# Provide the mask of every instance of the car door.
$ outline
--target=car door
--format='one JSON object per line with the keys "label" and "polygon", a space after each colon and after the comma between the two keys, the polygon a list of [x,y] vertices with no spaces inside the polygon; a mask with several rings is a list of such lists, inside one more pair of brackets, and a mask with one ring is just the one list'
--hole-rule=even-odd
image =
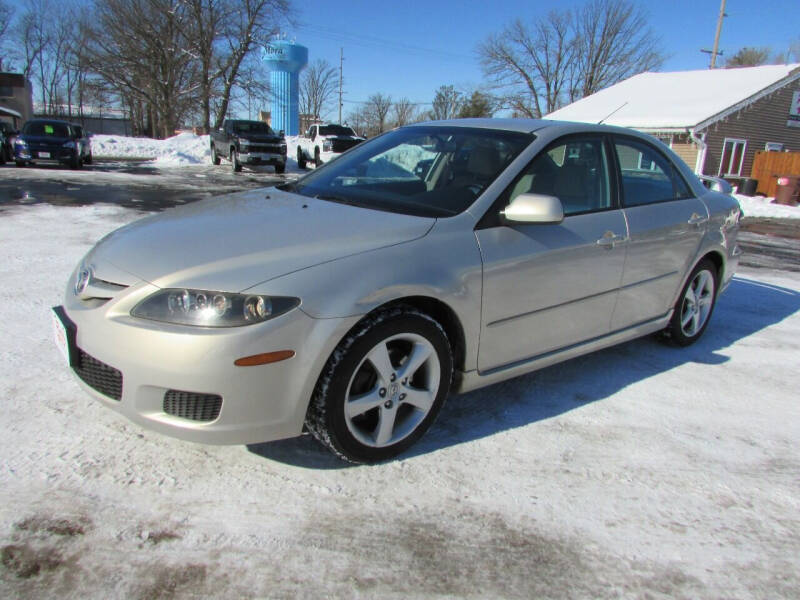
{"label": "car door", "polygon": [[614,135],[614,149],[618,169],[620,195],[624,213],[628,224],[629,238],[625,268],[618,302],[612,321],[612,329],[620,329],[665,315],[672,306],[676,294],[695,257],[706,230],[708,212],[703,202],[695,196],[670,159],[654,145],[639,139]]}
{"label": "car door", "polygon": [[[483,295],[478,365],[481,372],[522,361],[608,333],[623,271],[627,233],[625,220],[616,202],[615,183],[610,176],[610,148],[602,135],[562,137],[537,155],[508,188],[475,229],[483,260]],[[494,217],[498,211],[521,193],[536,193],[560,197],[566,218],[559,224],[533,224],[502,222]]]}

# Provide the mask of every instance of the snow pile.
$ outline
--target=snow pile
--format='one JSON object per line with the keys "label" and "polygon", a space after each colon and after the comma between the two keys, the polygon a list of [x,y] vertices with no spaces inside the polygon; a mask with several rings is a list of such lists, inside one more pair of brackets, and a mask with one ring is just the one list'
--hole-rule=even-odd
{"label": "snow pile", "polygon": [[777,218],[781,218],[800,219],[800,206],[796,207],[778,204],[773,203],[774,198],[766,198],[759,196],[752,197],[739,194],[733,194],[739,203],[744,217]]}
{"label": "snow pile", "polygon": [[199,136],[191,133],[182,133],[176,136],[162,140],[98,134],[91,137],[92,152],[95,157],[106,158],[154,159],[156,166],[171,167],[204,164],[210,163],[210,144],[208,135]]}

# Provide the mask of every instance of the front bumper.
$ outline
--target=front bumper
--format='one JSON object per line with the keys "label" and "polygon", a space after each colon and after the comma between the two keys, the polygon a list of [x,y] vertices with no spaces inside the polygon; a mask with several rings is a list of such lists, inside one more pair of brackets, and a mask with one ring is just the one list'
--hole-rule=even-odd
{"label": "front bumper", "polygon": [[77,151],[73,149],[55,148],[40,149],[15,146],[14,153],[14,159],[19,161],[54,164],[65,164],[75,161]]}
{"label": "front bumper", "polygon": [[285,165],[286,161],[286,155],[279,154],[252,152],[239,152],[239,159],[243,164],[254,165],[264,164],[271,165]]}
{"label": "front bumper", "polygon": [[[76,379],[86,391],[109,407],[144,427],[181,439],[208,444],[248,444],[292,437],[301,433],[307,407],[319,374],[338,341],[354,323],[355,319],[313,319],[298,308],[276,318],[257,325],[229,328],[206,328],[172,325],[133,318],[129,314],[131,307],[158,288],[143,282],[125,290],[120,296],[99,307],[87,305],[68,289],[62,313],[67,327],[74,326],[74,333],[68,334],[70,363],[75,372],[80,355],[102,378],[107,374],[106,367],[119,372],[121,390],[116,400],[111,387],[81,373]],[[234,361],[240,358],[279,350],[293,350],[297,354],[288,360],[252,367],[235,366]],[[176,402],[215,397],[222,399],[218,411],[176,410]],[[212,418],[198,421],[198,415]]]}

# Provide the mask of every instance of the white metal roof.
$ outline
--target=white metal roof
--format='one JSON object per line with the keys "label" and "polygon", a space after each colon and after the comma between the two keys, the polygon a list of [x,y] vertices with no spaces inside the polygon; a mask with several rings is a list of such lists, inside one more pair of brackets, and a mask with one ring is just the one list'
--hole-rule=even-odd
{"label": "white metal roof", "polygon": [[637,75],[576,102],[547,115],[546,119],[595,123],[601,120],[606,124],[653,131],[683,130],[699,126],[703,127],[775,90],[789,81],[800,78],[800,64],[757,66],[756,67],[673,72],[648,72]]}

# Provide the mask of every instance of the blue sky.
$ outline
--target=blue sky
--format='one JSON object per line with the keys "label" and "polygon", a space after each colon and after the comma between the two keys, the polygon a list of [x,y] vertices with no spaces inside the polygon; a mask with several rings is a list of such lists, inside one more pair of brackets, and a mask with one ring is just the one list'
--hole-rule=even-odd
{"label": "blue sky", "polygon": [[[323,58],[339,67],[339,47],[344,47],[345,114],[374,92],[388,93],[394,98],[406,97],[415,102],[430,102],[439,85],[474,86],[484,82],[475,49],[478,43],[516,17],[531,22],[553,9],[580,6],[584,2],[575,0],[510,1],[489,3],[475,0],[402,1],[364,0],[309,0],[295,3],[299,23],[287,36],[309,48],[309,60]],[[636,2],[646,10],[651,27],[662,39],[665,52],[669,55],[662,71],[708,68],[709,56],[698,50],[712,47],[721,0],[649,0]],[[800,39],[800,0],[728,0],[720,44],[727,57],[743,46],[771,46],[773,50],[786,49],[791,41]]]}

